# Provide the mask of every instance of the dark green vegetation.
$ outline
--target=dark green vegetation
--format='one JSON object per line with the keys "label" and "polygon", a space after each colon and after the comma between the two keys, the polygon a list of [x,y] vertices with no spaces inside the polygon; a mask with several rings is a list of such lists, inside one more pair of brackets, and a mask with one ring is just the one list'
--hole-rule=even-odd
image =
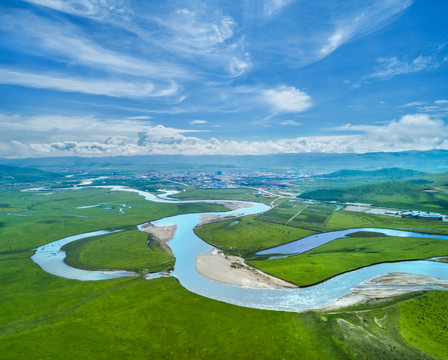
{"label": "dark green vegetation", "polygon": [[393,181],[381,183],[356,186],[342,189],[324,189],[306,192],[300,195],[301,198],[327,201],[350,202],[359,202],[395,208],[408,209],[418,208],[418,210],[422,210],[435,212],[448,210],[448,189],[445,187],[435,187],[428,184],[400,181]]}
{"label": "dark green vegetation", "polygon": [[62,178],[62,175],[52,172],[44,171],[38,169],[17,167],[4,165],[0,165],[0,183],[7,183],[44,181],[53,180],[57,179]]}
{"label": "dark green vegetation", "polygon": [[196,234],[207,242],[221,249],[235,251],[245,256],[251,256],[257,251],[279,245],[285,243],[313,234],[313,232],[308,230],[286,226],[278,224],[259,221],[253,216],[249,216],[236,220],[229,220],[212,223],[195,229]]}
{"label": "dark green vegetation", "polygon": [[169,269],[173,267],[175,258],[156,241],[150,241],[147,246],[148,234],[135,229],[116,233],[100,236],[93,238],[89,238],[70,243],[63,248],[68,254],[65,262],[74,267],[86,269],[119,269],[137,272],[155,272]]}
{"label": "dark green vegetation", "polygon": [[410,170],[407,168],[389,168],[373,170],[347,170],[349,169],[338,170],[330,173],[314,175],[310,177],[307,181],[297,182],[298,188],[303,192],[308,192],[318,190],[327,190],[344,189],[361,185],[374,184],[391,181],[407,181],[411,183],[424,184],[432,183],[436,175],[434,174],[420,171]]}
{"label": "dark green vegetation", "polygon": [[390,179],[397,180],[410,179],[415,178],[419,179],[428,176],[428,173],[412,170],[399,168],[395,167],[396,168],[392,168],[373,170],[368,171],[364,170],[340,170],[327,174],[321,175],[322,178],[333,179],[344,179],[361,180],[374,179],[377,181],[392,180]]}
{"label": "dark green vegetation", "polygon": [[338,274],[374,264],[383,262],[430,258],[436,256],[443,256],[448,255],[448,241],[435,239],[391,237],[384,236],[378,237],[358,233],[358,237],[341,238],[328,243],[302,254],[282,259],[278,259],[255,261],[250,261],[250,264],[270,274],[301,286],[308,286],[322,281]]}

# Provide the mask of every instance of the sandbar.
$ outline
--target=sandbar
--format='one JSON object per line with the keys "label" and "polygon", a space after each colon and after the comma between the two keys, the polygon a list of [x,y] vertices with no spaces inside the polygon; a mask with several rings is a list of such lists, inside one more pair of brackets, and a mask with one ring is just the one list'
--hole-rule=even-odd
{"label": "sandbar", "polygon": [[433,287],[437,286],[448,289],[448,280],[430,276],[416,274],[402,273],[396,272],[374,277],[365,281],[358,286],[354,287],[350,290],[350,293],[337,299],[323,309],[335,309],[349,306],[364,302],[373,299],[379,299],[388,298],[404,294],[422,290],[420,287]]}
{"label": "sandbar", "polygon": [[173,255],[172,251],[168,244],[169,242],[174,236],[177,230],[177,225],[173,225],[160,227],[155,226],[150,222],[138,226],[141,230],[151,235],[153,240],[157,242],[165,249],[171,254]]}
{"label": "sandbar", "polygon": [[255,288],[296,288],[296,285],[266,274],[261,271],[250,266],[245,263],[244,259],[236,256],[226,255],[214,250],[212,254],[199,255],[196,260],[196,270],[202,275],[210,279],[215,281],[233,285]]}

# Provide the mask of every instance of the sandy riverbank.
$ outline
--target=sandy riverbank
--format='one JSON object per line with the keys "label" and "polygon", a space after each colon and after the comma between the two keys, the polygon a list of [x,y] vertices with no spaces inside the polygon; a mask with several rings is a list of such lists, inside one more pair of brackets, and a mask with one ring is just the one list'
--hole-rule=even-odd
{"label": "sandy riverbank", "polygon": [[140,225],[141,230],[151,235],[153,240],[156,241],[165,249],[172,255],[172,251],[168,244],[169,242],[174,236],[177,230],[177,225],[166,226],[162,227],[157,227],[149,222],[144,224]]}
{"label": "sandy riverbank", "polygon": [[257,288],[295,288],[296,286],[283,280],[268,275],[246,264],[243,259],[236,256],[225,255],[215,250],[212,254],[203,255],[199,255],[196,260],[196,268],[199,273],[206,277],[215,281],[233,285]]}
{"label": "sandy riverbank", "polygon": [[239,213],[235,214],[222,216],[213,214],[203,214],[198,225],[196,226],[200,226],[204,225],[218,221],[222,221],[240,217],[244,215],[242,213]]}
{"label": "sandy riverbank", "polygon": [[357,304],[372,299],[388,298],[412,292],[422,290],[416,287],[428,287],[439,286],[448,289],[448,280],[441,279],[436,277],[415,274],[401,273],[389,273],[389,274],[378,276],[365,281],[360,285],[355,287],[350,290],[350,294],[340,297],[324,309],[335,309]]}

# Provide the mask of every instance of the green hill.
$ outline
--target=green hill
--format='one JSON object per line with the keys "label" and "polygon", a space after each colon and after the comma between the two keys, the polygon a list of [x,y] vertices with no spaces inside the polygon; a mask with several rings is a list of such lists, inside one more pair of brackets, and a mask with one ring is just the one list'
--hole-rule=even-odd
{"label": "green hill", "polygon": [[43,181],[50,180],[54,180],[62,177],[62,175],[55,173],[32,168],[20,167],[16,167],[5,165],[0,165],[0,183],[28,182]]}
{"label": "green hill", "polygon": [[436,212],[448,210],[448,195],[446,191],[439,189],[434,189],[425,184],[401,181],[390,181],[380,183],[355,186],[342,189],[338,188],[332,189],[321,189],[305,192],[298,196],[301,198],[326,201],[353,202],[369,203],[374,205],[406,209],[410,208]]}
{"label": "green hill", "polygon": [[388,180],[409,179],[407,178],[425,177],[429,175],[424,172],[395,167],[391,168],[367,171],[363,170],[340,170],[327,174],[322,175],[321,177],[330,179],[341,178],[347,179],[348,178],[383,178]]}

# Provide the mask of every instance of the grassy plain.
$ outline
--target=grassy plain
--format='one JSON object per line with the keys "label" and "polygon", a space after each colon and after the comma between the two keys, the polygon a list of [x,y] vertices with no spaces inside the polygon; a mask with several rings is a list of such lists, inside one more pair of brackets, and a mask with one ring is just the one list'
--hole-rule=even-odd
{"label": "grassy plain", "polygon": [[190,189],[187,191],[177,194],[173,197],[184,200],[202,200],[206,199],[210,200],[217,199],[242,200],[251,201],[255,201],[265,203],[269,203],[273,201],[273,198],[267,198],[259,197],[255,195],[258,191],[253,189],[241,188],[236,188],[234,189]]}
{"label": "grassy plain", "polygon": [[356,355],[360,359],[375,359],[382,360],[397,359],[402,360],[439,359],[444,360],[448,359],[448,291],[437,291],[416,296],[412,294],[402,296],[394,299],[348,308],[343,311],[329,313],[326,317],[331,330],[335,335],[337,343],[346,351]]}
{"label": "grassy plain", "polygon": [[195,229],[195,233],[205,241],[221,249],[236,251],[247,257],[260,250],[272,247],[298,239],[313,234],[314,232],[304,229],[286,226],[278,224],[256,220],[256,216],[249,216],[236,220],[229,220],[208,224]]}
{"label": "grassy plain", "polygon": [[[174,279],[141,280],[140,278],[85,282],[64,279],[45,273],[27,258],[13,259],[0,262],[0,289],[3,295],[0,299],[0,351],[3,359],[139,359],[149,356],[159,359],[221,359],[225,358],[244,359],[252,358],[263,359],[281,358],[324,359],[420,359],[431,358],[446,359],[446,332],[448,298],[446,292],[435,292],[402,302],[390,302],[384,308],[377,306],[374,310],[291,313],[248,309],[211,300],[188,292]],[[426,321],[428,326],[421,326],[420,321]]]}
{"label": "grassy plain", "polygon": [[[139,277],[112,280],[83,282],[60,278],[44,272],[29,259],[33,252],[28,250],[50,241],[77,233],[107,228],[127,228],[133,230],[92,239],[72,248],[76,260],[93,267],[127,267],[133,257],[142,268],[152,262],[156,264],[159,259],[139,255],[140,250],[144,253],[145,234],[137,233],[134,226],[145,221],[182,212],[223,208],[210,205],[189,204],[186,208],[175,204],[156,204],[145,201],[136,194],[84,189],[79,191],[43,195],[14,191],[2,192],[3,209],[0,214],[0,351],[1,359],[138,359],[150,357],[160,359],[249,359],[295,358],[314,359],[396,359],[446,358],[447,293],[438,292],[388,303],[384,308],[380,305],[373,310],[291,313],[257,310],[234,306],[205,298],[188,292],[174,279],[143,280]],[[286,228],[291,232],[284,232],[287,239],[299,238],[307,234],[306,230],[261,222],[250,218],[243,218],[226,230],[242,225],[240,231],[251,231],[249,238],[254,240],[253,246],[269,247],[269,241],[279,241],[273,235]],[[92,217],[81,218],[62,214],[73,214],[70,207],[91,205],[102,202],[129,205],[124,214],[110,214],[108,209],[90,208],[81,213]],[[269,226],[263,230],[253,226],[254,222]],[[255,239],[260,236],[264,243],[256,244]],[[104,259],[99,259],[99,254],[105,254]],[[421,326],[419,321],[425,321],[426,326]],[[378,318],[383,325],[378,328]]]}
{"label": "grassy plain", "polygon": [[293,217],[306,208],[306,204],[301,200],[286,200],[277,206],[267,212],[257,216],[257,220],[265,221],[284,225]]}
{"label": "grassy plain", "polygon": [[[17,190],[1,191],[0,218],[0,252],[31,249],[52,241],[71,235],[102,229],[114,229],[133,226],[148,221],[172,215],[184,213],[210,211],[225,211],[224,206],[215,204],[180,204],[150,203],[140,196],[134,193],[119,192],[102,189],[82,189],[78,190],[69,190],[45,193],[23,192]],[[104,209],[99,207],[75,209],[80,206],[94,205],[99,203],[118,204],[127,204],[123,215],[116,210]]]}
{"label": "grassy plain", "polygon": [[172,255],[155,241],[150,241],[147,246],[148,234],[142,232],[137,229],[133,229],[117,233],[104,235],[93,238],[82,239],[72,243],[67,244],[62,248],[68,253],[65,262],[74,267],[85,269],[119,269],[140,272],[155,272],[169,269],[173,267],[175,260]]}
{"label": "grassy plain", "polygon": [[336,205],[319,202],[305,202],[301,200],[287,200],[269,211],[262,214],[257,217],[257,220],[297,227],[313,231],[322,231],[336,207]]}
{"label": "grassy plain", "polygon": [[383,215],[367,214],[358,212],[344,211],[335,211],[325,227],[325,231],[333,231],[345,229],[366,227],[396,229],[435,234],[448,234],[448,223],[440,221],[433,221],[410,219]]}
{"label": "grassy plain", "polygon": [[300,286],[308,286],[345,272],[377,263],[415,259],[423,259],[438,256],[448,255],[448,240],[392,237],[383,236],[379,237],[372,237],[366,233],[363,237],[351,237],[338,239],[299,255],[281,259],[250,261],[250,264],[272,275],[294,283]]}
{"label": "grassy plain", "polygon": [[306,192],[300,195],[300,198],[330,201],[331,200],[342,202],[359,202],[401,209],[415,209],[436,212],[443,211],[448,211],[448,193],[446,187],[434,187],[429,184],[422,184],[413,182],[399,181],[382,182],[384,183],[362,185],[345,188],[323,189]]}

